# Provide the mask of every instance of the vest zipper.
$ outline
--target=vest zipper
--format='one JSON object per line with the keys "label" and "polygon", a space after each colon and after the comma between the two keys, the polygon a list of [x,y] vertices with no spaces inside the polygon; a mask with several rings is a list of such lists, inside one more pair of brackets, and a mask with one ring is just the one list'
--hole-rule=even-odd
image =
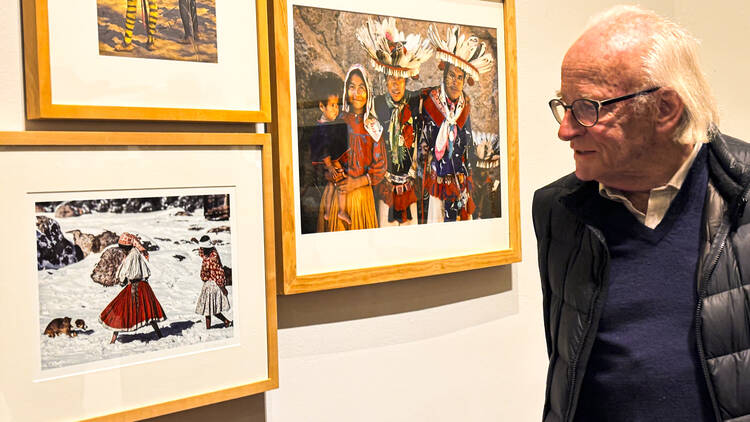
{"label": "vest zipper", "polygon": [[716,419],[718,422],[722,421],[712,384],[710,380],[710,376],[706,361],[705,353],[703,345],[701,314],[703,306],[703,299],[707,296],[708,284],[726,244],[726,239],[729,225],[725,222],[716,235],[719,236],[720,242],[708,268],[704,272],[698,294],[698,302],[696,308],[695,320],[696,340],[699,357],[709,396]]}
{"label": "vest zipper", "polygon": [[[591,318],[587,323],[588,327],[584,335],[580,350],[579,351],[571,362],[570,375],[570,389],[567,408],[566,409],[566,415],[564,420],[570,420],[571,413],[570,413],[574,398],[577,374],[577,365],[581,352],[589,338],[590,329],[593,318]],[[599,293],[597,293],[594,299],[591,312],[592,315],[598,304]]]}
{"label": "vest zipper", "polygon": [[[568,403],[563,420],[569,421],[571,416],[571,407],[574,399],[577,374],[577,364],[583,349],[586,345],[591,331],[591,325],[594,319],[593,315],[598,307],[599,300],[602,287],[601,287],[596,291],[589,314],[591,316],[587,322],[587,327],[580,347],[578,351],[571,361],[569,372],[569,379],[570,377]],[[585,225],[595,236],[600,242],[602,246],[607,253],[607,263],[609,259],[609,256],[605,239],[602,233],[597,229],[589,225]],[[604,281],[602,281],[603,286]]]}

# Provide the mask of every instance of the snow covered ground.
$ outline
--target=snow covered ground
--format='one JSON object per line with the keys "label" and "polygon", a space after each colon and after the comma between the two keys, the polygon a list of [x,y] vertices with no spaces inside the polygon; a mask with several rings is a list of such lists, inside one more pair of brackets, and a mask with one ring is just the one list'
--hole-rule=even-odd
{"label": "snow covered ground", "polygon": [[[162,211],[126,214],[97,213],[65,218],[55,218],[53,214],[43,213],[36,214],[55,219],[68,239],[72,242],[72,235],[65,232],[76,229],[95,235],[107,230],[120,234],[124,231],[134,232],[146,237],[159,246],[160,250],[150,252],[151,277],[149,283],[166,314],[168,320],[158,323],[164,338],[158,339],[150,326],[131,332],[120,332],[116,344],[109,344],[112,333],[98,321],[99,312],[123,289],[119,285],[105,287],[94,282],[90,276],[102,253],[91,254],[81,261],[56,270],[38,270],[41,370],[60,368],[87,363],[233,338],[234,328],[220,328],[221,322],[213,316],[211,323],[215,328],[206,330],[204,317],[194,313],[195,304],[203,283],[199,277],[201,264],[196,244],[188,242],[193,237],[198,239],[212,228],[229,225],[229,221],[206,221],[202,209],[196,210],[192,216],[174,216],[179,209],[168,209]],[[50,338],[41,333],[52,319],[67,316],[85,321],[89,329],[79,332],[77,337],[61,336]],[[231,232],[209,233],[212,240],[221,240],[222,244],[216,246],[223,264],[231,267]],[[235,304],[232,286],[227,286],[231,305]],[[232,310],[223,315],[233,320]]]}

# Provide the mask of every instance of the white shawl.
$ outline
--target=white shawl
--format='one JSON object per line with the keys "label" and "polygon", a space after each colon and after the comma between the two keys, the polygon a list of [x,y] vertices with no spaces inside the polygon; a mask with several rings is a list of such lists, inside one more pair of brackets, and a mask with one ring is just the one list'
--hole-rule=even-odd
{"label": "white shawl", "polygon": [[145,258],[137,248],[133,247],[118,269],[115,277],[122,283],[133,281],[145,280],[150,277],[151,273],[147,260]]}

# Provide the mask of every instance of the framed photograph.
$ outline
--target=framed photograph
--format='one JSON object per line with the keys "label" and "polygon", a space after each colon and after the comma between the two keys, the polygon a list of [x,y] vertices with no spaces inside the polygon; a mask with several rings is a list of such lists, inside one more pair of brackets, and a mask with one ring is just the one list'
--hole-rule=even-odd
{"label": "framed photograph", "polygon": [[282,235],[277,236],[279,291],[288,294],[388,281],[511,263],[520,261],[515,25],[514,1],[494,2],[474,0],[404,2],[388,0],[355,5],[343,0],[276,0],[273,4],[273,43],[275,47],[275,103],[273,128],[279,159],[276,209]]}
{"label": "framed photograph", "polygon": [[[262,392],[278,386],[276,321],[270,135],[213,134],[222,145],[198,145],[193,138],[184,140],[193,146],[100,146],[98,140],[86,146],[39,147],[35,146],[0,146],[0,167],[4,180],[15,180],[0,187],[6,204],[0,214],[5,223],[1,232],[8,240],[0,248],[7,262],[0,302],[10,317],[0,320],[0,328],[8,334],[2,344],[6,355],[15,357],[2,364],[3,403],[0,407],[0,419],[33,421],[60,420],[137,420]],[[33,131],[21,134],[0,134],[3,143],[11,143],[13,136],[38,137]],[[161,135],[151,134],[157,145]]]}
{"label": "framed photograph", "polygon": [[271,114],[266,0],[239,2],[227,0],[87,0],[72,2],[41,0],[24,0],[22,4],[25,64],[27,115],[28,119],[91,119],[235,122],[269,122]]}

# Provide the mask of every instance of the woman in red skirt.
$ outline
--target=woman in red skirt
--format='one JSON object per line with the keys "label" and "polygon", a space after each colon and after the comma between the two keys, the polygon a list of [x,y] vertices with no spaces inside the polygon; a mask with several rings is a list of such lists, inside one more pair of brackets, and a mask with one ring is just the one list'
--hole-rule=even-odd
{"label": "woman in red skirt", "polygon": [[157,323],[166,320],[166,316],[147,280],[151,274],[148,264],[148,253],[136,236],[129,233],[124,233],[119,237],[118,246],[126,250],[128,254],[117,270],[116,277],[121,283],[126,285],[122,290],[105,308],[101,313],[99,319],[105,327],[114,331],[110,344],[115,342],[119,331],[134,331],[147,325],[151,325],[159,338],[163,337]]}

